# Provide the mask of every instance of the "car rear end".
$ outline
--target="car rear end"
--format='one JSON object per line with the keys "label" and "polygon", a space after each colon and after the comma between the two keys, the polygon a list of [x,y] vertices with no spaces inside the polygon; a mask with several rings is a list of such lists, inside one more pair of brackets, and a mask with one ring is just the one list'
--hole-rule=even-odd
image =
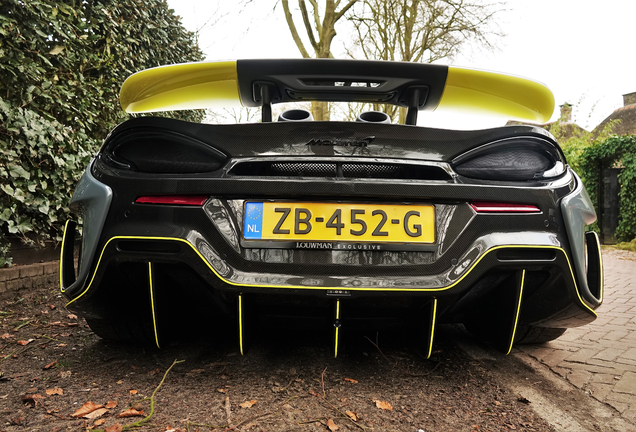
{"label": "car rear end", "polygon": [[162,118],[137,118],[122,124],[112,132],[79,183],[70,206],[82,224],[80,263],[75,267],[72,249],[80,234],[71,221],[66,230],[61,261],[61,286],[70,301],[68,307],[83,314],[95,332],[107,338],[151,341],[161,347],[183,313],[235,320],[241,351],[245,348],[257,316],[317,317],[333,335],[336,356],[342,332],[357,323],[397,318],[419,328],[427,356],[431,353],[436,324],[460,322],[505,352],[530,329],[562,329],[592,322],[602,299],[602,269],[597,238],[584,230],[596,217],[580,180],[569,168],[554,138],[541,128],[514,126],[475,131],[452,131],[401,125],[354,122],[284,122],[238,125],[199,125]]}

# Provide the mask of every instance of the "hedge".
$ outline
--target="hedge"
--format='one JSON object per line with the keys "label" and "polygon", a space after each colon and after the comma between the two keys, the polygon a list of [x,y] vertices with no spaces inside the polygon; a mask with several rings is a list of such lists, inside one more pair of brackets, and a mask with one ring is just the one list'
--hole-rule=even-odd
{"label": "hedge", "polygon": [[598,205],[598,194],[600,185],[600,173],[602,169],[618,165],[623,168],[619,176],[620,191],[619,196],[620,209],[618,226],[616,232],[617,241],[629,241],[636,238],[636,135],[614,136],[597,143],[585,149],[581,157],[581,166],[583,179],[587,190],[596,208],[597,214],[601,214]]}
{"label": "hedge", "polygon": [[[121,111],[118,101],[119,88],[127,76],[141,69],[167,64],[203,60],[194,33],[187,32],[164,0],[3,0],[0,5],[0,266],[11,263],[6,236],[20,236],[25,242],[34,243],[61,239],[62,224],[68,213],[68,204],[74,185],[109,130],[128,116]],[[188,111],[177,113],[176,117],[192,121],[201,121],[203,112]]]}

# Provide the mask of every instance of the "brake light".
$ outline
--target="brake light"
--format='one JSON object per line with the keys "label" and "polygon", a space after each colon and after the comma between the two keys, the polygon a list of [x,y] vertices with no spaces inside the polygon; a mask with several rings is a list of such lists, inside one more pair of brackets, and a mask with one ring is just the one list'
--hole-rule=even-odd
{"label": "brake light", "polygon": [[142,196],[136,199],[134,203],[153,204],[173,205],[190,206],[199,206],[203,205],[208,198],[207,196],[190,196],[187,195],[183,196]]}
{"label": "brake light", "polygon": [[488,202],[474,202],[470,204],[473,209],[478,213],[538,213],[541,211],[537,206],[525,204],[508,203]]}

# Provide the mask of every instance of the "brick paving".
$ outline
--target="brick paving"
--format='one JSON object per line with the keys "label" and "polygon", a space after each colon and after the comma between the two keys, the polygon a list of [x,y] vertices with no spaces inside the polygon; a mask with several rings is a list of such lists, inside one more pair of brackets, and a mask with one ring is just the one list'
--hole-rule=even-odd
{"label": "brick paving", "polygon": [[600,401],[611,405],[627,420],[636,421],[636,254],[631,252],[604,248],[603,253],[605,285],[603,305],[597,310],[599,317],[592,323],[586,326],[567,330],[565,334],[555,341],[541,345],[518,347],[524,352],[540,361],[575,386],[584,390]]}

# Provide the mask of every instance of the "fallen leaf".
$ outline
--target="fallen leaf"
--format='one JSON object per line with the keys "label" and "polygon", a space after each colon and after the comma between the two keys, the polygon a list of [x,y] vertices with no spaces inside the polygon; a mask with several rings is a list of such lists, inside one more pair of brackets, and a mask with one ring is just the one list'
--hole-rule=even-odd
{"label": "fallen leaf", "polygon": [[104,432],[122,432],[122,428],[121,424],[117,423],[116,424],[111,426],[104,429]]}
{"label": "fallen leaf", "polygon": [[100,417],[104,414],[108,412],[109,412],[109,410],[105,408],[101,408],[94,411],[83,416],[83,418],[90,419],[92,420]]}
{"label": "fallen leaf", "polygon": [[139,411],[135,409],[131,408],[129,408],[123,412],[118,415],[117,418],[124,418],[138,416],[144,416],[143,410]]}
{"label": "fallen leaf", "polygon": [[252,401],[247,401],[238,405],[241,407],[244,408],[250,408],[255,404],[257,403],[257,400],[250,400]]}
{"label": "fallen leaf", "polygon": [[87,401],[89,402],[84,403],[76,412],[71,415],[73,417],[82,417],[98,409],[103,408],[103,405],[99,404],[96,404],[91,401]]}
{"label": "fallen leaf", "polygon": [[47,395],[63,395],[63,389],[61,388],[53,388],[51,389],[47,389],[46,392]]}
{"label": "fallen leaf", "polygon": [[28,344],[34,340],[35,339],[30,339],[26,340],[21,340],[17,341],[18,344],[24,346]]}
{"label": "fallen leaf", "polygon": [[67,318],[71,319],[75,319],[76,320],[78,318],[77,315],[73,314],[69,314],[68,316],[67,314]]}
{"label": "fallen leaf", "polygon": [[201,373],[205,372],[205,369],[192,369],[189,373],[193,374],[197,373]]}
{"label": "fallen leaf", "polygon": [[356,383],[357,385],[358,381],[350,378],[344,378],[344,380],[352,383]]}
{"label": "fallen leaf", "polygon": [[6,333],[1,336],[0,337],[1,338],[4,340],[15,337],[15,336],[8,333]]}
{"label": "fallen leaf", "polygon": [[132,395],[134,395],[138,394],[138,390],[131,390],[128,392]]}
{"label": "fallen leaf", "polygon": [[57,360],[55,361],[54,361],[50,363],[43,367],[45,368],[42,369],[49,369],[56,365],[57,364]]}
{"label": "fallen leaf", "polygon": [[105,406],[105,408],[111,409],[114,408],[118,405],[117,401],[108,401]]}
{"label": "fallen leaf", "polygon": [[375,400],[374,398],[373,402],[375,402],[376,406],[377,407],[384,410],[392,410],[392,406],[390,403],[383,401]]}
{"label": "fallen leaf", "polygon": [[106,421],[105,419],[98,419],[98,421],[97,419],[93,425],[94,426],[99,426],[103,425]]}
{"label": "fallen leaf", "polygon": [[124,381],[120,380],[115,383],[117,384],[122,384],[123,382]]}
{"label": "fallen leaf", "polygon": [[226,393],[227,391],[227,389],[221,388],[217,389],[217,391],[221,393]]}
{"label": "fallen leaf", "polygon": [[332,419],[328,419],[327,421],[327,425],[330,430],[331,431],[333,432],[339,429],[339,426],[336,425]]}
{"label": "fallen leaf", "polygon": [[500,406],[501,404],[499,401],[495,400],[494,403],[496,406]]}
{"label": "fallen leaf", "polygon": [[319,397],[321,396],[317,393],[311,390],[308,390],[308,393],[314,396]]}
{"label": "fallen leaf", "polygon": [[357,414],[351,411],[345,411],[346,415],[354,421],[358,421],[360,419],[357,415]]}
{"label": "fallen leaf", "polygon": [[49,304],[48,307],[52,310],[53,310],[57,307],[55,305],[51,304]]}
{"label": "fallen leaf", "polygon": [[68,345],[64,343],[59,343],[61,344],[56,345],[56,347],[65,347]]}
{"label": "fallen leaf", "polygon": [[72,374],[72,372],[70,371],[64,371],[60,372],[60,377],[63,378],[69,378]]}
{"label": "fallen leaf", "polygon": [[22,402],[25,403],[31,403],[36,406],[39,402],[41,404],[40,400],[45,398],[46,397],[38,394],[28,394],[22,397]]}
{"label": "fallen leaf", "polygon": [[71,335],[68,333],[61,333],[60,336],[63,337],[67,337]]}
{"label": "fallen leaf", "polygon": [[70,327],[79,326],[79,323],[75,322],[71,322],[73,323],[68,323],[67,326]]}

